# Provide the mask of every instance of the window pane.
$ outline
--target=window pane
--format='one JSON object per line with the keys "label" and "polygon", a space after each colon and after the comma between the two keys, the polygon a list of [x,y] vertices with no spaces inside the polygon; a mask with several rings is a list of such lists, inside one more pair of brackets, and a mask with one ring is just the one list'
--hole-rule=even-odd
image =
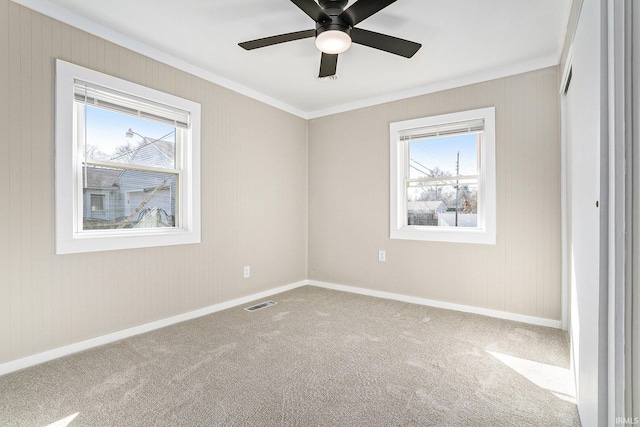
{"label": "window pane", "polygon": [[478,205],[478,191],[477,180],[460,180],[458,181],[443,181],[437,184],[431,183],[411,182],[407,189],[407,225],[413,225],[443,227],[477,227]]}
{"label": "window pane", "polygon": [[478,133],[419,140],[409,142],[409,179],[425,177],[431,177],[465,175],[478,175],[478,157],[477,153]]}
{"label": "window pane", "polygon": [[171,126],[92,106],[86,105],[86,154],[88,159],[108,160],[117,162],[175,169],[176,129]]}
{"label": "window pane", "polygon": [[[478,175],[478,133],[454,136],[425,139],[413,141],[409,144],[409,177],[412,181],[407,183],[407,225],[443,227],[477,227],[477,179],[450,179],[459,176]],[[414,181],[421,178],[431,178],[424,181]],[[434,182],[433,178],[442,178]]]}
{"label": "window pane", "polygon": [[95,194],[91,194],[91,211],[103,211],[104,209],[104,201],[105,195],[100,194],[100,195]]}
{"label": "window pane", "polygon": [[[83,169],[83,180],[86,184],[83,189],[83,230],[175,227],[176,221],[176,193],[177,175],[121,169],[89,166]],[[98,197],[102,198],[102,209],[94,209]]]}

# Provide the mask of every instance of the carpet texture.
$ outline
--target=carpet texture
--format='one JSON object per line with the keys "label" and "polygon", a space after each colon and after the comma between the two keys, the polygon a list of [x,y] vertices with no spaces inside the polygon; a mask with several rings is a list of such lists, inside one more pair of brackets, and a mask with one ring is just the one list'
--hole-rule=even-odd
{"label": "carpet texture", "polygon": [[563,331],[474,315],[306,286],[271,297],[278,304],[252,313],[238,307],[96,348],[0,377],[0,426],[45,426],[59,421],[58,425],[85,426],[191,425],[208,426],[546,426],[580,426],[575,404],[570,401],[568,337]]}

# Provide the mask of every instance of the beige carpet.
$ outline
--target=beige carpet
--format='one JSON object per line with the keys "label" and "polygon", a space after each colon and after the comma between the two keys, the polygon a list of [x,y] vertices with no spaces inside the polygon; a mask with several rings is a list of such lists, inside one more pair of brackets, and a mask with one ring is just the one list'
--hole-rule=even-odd
{"label": "beige carpet", "polygon": [[0,426],[44,426],[62,420],[58,425],[87,426],[188,425],[217,426],[539,426],[580,425],[575,404],[568,401],[568,338],[562,331],[473,315],[305,286],[270,298],[279,304],[250,313],[238,307],[77,354],[0,377]]}

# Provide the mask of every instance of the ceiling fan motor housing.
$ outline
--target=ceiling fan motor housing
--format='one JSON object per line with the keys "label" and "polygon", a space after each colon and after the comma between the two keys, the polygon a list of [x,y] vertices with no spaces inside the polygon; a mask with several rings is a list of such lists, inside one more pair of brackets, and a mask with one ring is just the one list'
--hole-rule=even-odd
{"label": "ceiling fan motor housing", "polygon": [[322,33],[326,31],[340,31],[350,35],[351,28],[347,25],[339,23],[329,22],[327,23],[320,23],[316,25],[316,37]]}
{"label": "ceiling fan motor housing", "polygon": [[331,19],[330,21],[321,21],[316,23],[316,37],[326,31],[340,31],[350,35],[351,26],[346,22],[339,18],[348,2],[348,0],[319,0],[319,4],[323,7],[324,11]]}

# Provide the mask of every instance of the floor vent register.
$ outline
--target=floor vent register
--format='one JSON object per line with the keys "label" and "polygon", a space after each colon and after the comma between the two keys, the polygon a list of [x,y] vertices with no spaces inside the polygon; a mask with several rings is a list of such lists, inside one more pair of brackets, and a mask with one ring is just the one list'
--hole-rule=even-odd
{"label": "floor vent register", "polygon": [[244,310],[251,312],[259,310],[273,305],[277,304],[276,302],[272,301],[267,301],[248,307],[244,308]]}

